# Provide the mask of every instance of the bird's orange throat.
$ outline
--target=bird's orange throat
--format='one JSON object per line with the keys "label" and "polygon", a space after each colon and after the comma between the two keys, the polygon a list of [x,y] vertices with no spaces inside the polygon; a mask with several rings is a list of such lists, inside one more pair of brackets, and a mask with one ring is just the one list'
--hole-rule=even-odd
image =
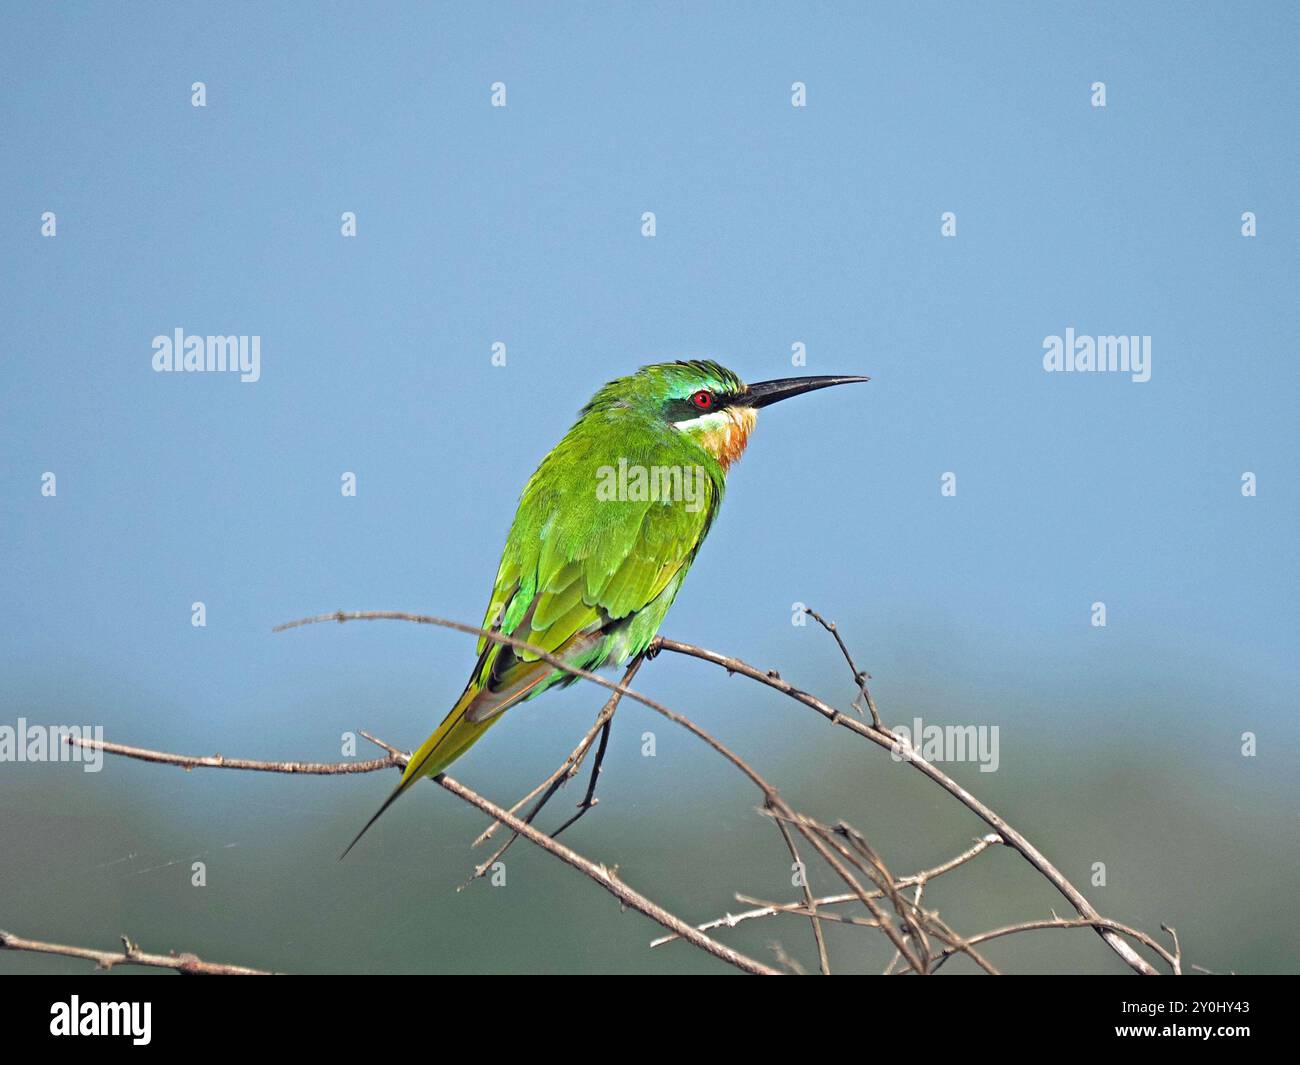
{"label": "bird's orange throat", "polygon": [[751,408],[731,407],[700,419],[697,428],[693,427],[693,434],[698,443],[715,457],[725,471],[742,456],[757,419],[757,411]]}

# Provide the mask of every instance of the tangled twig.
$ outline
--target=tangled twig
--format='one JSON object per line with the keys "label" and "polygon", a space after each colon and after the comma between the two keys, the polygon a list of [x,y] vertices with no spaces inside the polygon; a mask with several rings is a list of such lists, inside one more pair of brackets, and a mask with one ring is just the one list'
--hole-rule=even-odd
{"label": "tangled twig", "polygon": [[[1102,917],[1079,891],[1017,830],[884,725],[866,682],[870,675],[857,667],[836,625],[811,610],[806,610],[835,640],[859,688],[854,710],[868,709],[872,723],[846,715],[821,699],[784,681],[776,671],[762,671],[734,657],[666,638],[654,640],[645,658],[666,650],[709,662],[768,686],[872,743],[894,752],[981,818],[993,830],[941,866],[896,878],[860,831],[842,820],[832,825],[793,808],[751,764],[689,718],[628,687],[643,660],[633,662],[619,683],[570,665],[552,654],[513,637],[442,618],[394,611],[338,612],[301,619],[278,627],[276,631],[329,621],[396,620],[443,627],[521,649],[556,668],[608,689],[612,694],[579,744],[550,776],[507,810],[443,773],[434,781],[492,818],[492,824],[473,842],[482,844],[502,825],[513,834],[477,867],[467,884],[482,876],[520,835],[588,877],[626,904],[658,922],[670,933],[651,942],[652,948],[679,938],[746,972],[771,974],[779,971],[715,940],[707,932],[756,919],[788,914],[809,920],[822,973],[832,971],[822,926],[828,922],[878,929],[894,948],[886,973],[932,973],[959,952],[990,974],[998,971],[976,948],[984,942],[1035,929],[1091,927],[1132,970],[1153,976],[1158,970],[1135,950],[1129,939],[1150,949],[1176,974],[1182,972],[1180,946],[1171,928],[1172,952],[1141,931]],[[699,924],[690,924],[624,883],[613,868],[584,857],[553,838],[596,805],[595,791],[614,713],[623,697],[638,702],[690,732],[745,776],[763,795],[760,811],[772,819],[800,876],[801,900],[785,903],[763,902],[738,894],[737,899],[756,908]],[[964,938],[922,902],[927,882],[965,865],[989,847],[999,843],[1017,851],[1073,905],[1079,917],[1029,921]],[[178,754],[70,736],[64,741],[144,761],[194,768],[222,768],[294,774],[337,775],[404,767],[408,754],[362,732],[385,751],[385,757],[346,763],[280,762]],[[542,808],[579,771],[594,745],[596,751],[590,782],[575,814],[549,836],[532,825]],[[814,891],[798,843],[806,844],[847,891],[819,895]],[[788,971],[802,971],[797,962],[774,943],[775,960]],[[51,951],[100,961],[104,953],[69,947]],[[189,972],[179,964],[209,966],[186,954],[163,966]],[[25,940],[6,935],[8,949],[38,949]],[[845,904],[859,904],[868,912],[864,918],[839,910]],[[131,963],[144,956],[128,944]],[[522,819],[517,813],[532,800],[534,804]],[[126,957],[111,955],[117,965]]]}

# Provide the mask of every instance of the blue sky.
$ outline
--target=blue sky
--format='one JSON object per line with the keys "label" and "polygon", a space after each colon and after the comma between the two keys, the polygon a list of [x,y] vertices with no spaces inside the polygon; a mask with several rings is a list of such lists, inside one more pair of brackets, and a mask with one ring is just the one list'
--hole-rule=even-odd
{"label": "blue sky", "polygon": [[[407,609],[478,621],[520,487],[596,386],[645,362],[713,356],[751,380],[790,375],[791,344],[806,344],[808,373],[870,373],[872,384],[804,397],[767,411],[664,631],[804,675],[809,684],[833,668],[833,655],[789,616],[801,600],[842,621],[895,714],[999,722],[1027,746],[1140,744],[1155,766],[1175,774],[1192,758],[1211,791],[1256,771],[1292,833],[1297,730],[1296,361],[1298,314],[1296,9],[1289,5],[776,5],[206,6],[84,5],[10,7],[0,47],[4,364],[0,409],[0,660],[4,719],[102,722],[110,738],[187,750],[331,758],[343,729],[367,727],[414,747],[462,688],[470,643],[454,635],[376,624],[271,635],[274,623],[329,609]],[[563,755],[600,698],[578,687],[531,705],[474,749],[464,773],[486,785],[496,764],[535,777]],[[261,336],[262,380],[151,372],[151,338],[175,330]],[[1043,372],[1042,340],[1065,331],[1152,336],[1152,379]],[[751,721],[729,721],[731,739],[796,771],[818,757]],[[646,682],[662,695],[690,699],[695,675],[670,662]],[[1236,747],[1243,730],[1261,734],[1261,765],[1244,766]],[[384,788],[338,794],[362,821]],[[358,236],[339,236],[341,212],[357,213]],[[342,472],[358,474],[357,498],[340,496]],[[1242,472],[1258,474],[1258,497],[1241,497]],[[1096,600],[1108,604],[1105,630],[1088,624]],[[489,106],[494,81],[506,82],[508,107]],[[44,211],[57,212],[57,238],[39,234]],[[807,83],[807,107],[790,106],[792,82]],[[957,473],[958,496],[940,497],[943,472]],[[190,626],[193,601],[207,604],[207,628]],[[206,82],[207,107],[190,106],[192,82]],[[1090,106],[1092,82],[1106,82],[1107,107]],[[940,236],[942,212],[956,212],[957,237]],[[57,474],[57,498],[41,497],[43,472]],[[1242,212],[1257,214],[1258,236],[1241,236]],[[642,212],[656,213],[657,236],[641,236]]]}

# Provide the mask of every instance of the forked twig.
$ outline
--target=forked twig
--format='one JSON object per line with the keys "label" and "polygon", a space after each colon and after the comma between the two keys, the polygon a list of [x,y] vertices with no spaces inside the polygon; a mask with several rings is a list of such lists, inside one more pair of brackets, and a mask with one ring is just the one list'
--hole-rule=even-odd
{"label": "forked twig", "polygon": [[[997,813],[909,746],[904,751],[904,761],[936,783],[974,813],[999,835],[1006,844],[1018,852],[1065,897],[1083,918],[1100,922],[1100,915],[1082,893],[1026,838]],[[848,730],[891,752],[899,751],[902,742],[893,733],[850,717],[817,697],[790,684],[771,672],[765,672],[739,659],[665,637],[657,638],[659,648],[699,659],[720,666],[732,674],[740,674],[774,689],[817,712],[831,723]],[[1112,950],[1133,970],[1144,975],[1157,975],[1157,970],[1117,933],[1103,924],[1094,923],[1094,927]]]}

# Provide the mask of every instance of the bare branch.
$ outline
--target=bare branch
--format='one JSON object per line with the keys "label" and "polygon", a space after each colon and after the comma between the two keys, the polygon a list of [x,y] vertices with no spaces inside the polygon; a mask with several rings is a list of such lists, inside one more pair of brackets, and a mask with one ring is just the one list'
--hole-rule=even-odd
{"label": "bare branch", "polygon": [[[639,702],[690,732],[729,762],[761,790],[772,812],[786,817],[822,857],[872,911],[879,909],[858,881],[813,829],[813,823],[788,807],[776,790],[743,759],[691,720],[664,705],[621,684],[617,684],[593,672],[576,667],[544,649],[501,633],[434,616],[392,611],[337,612],[304,618],[277,626],[275,631],[328,622],[393,620],[432,625],[477,636],[522,650],[562,671],[587,680]],[[927,963],[924,954],[918,956],[892,922],[881,919],[881,929],[916,969],[923,970]]]}
{"label": "bare branch", "polygon": [[[628,906],[639,911],[708,953],[746,972],[765,975],[778,974],[776,970],[712,939],[619,880],[609,868],[592,861],[552,839],[454,779],[440,773],[433,781],[587,876]],[[285,771],[273,768],[277,763],[224,759],[217,760],[133,747],[74,736],[65,736],[66,742],[145,761],[191,767],[219,768],[298,773],[313,772],[310,768],[297,768]],[[374,760],[386,767],[403,768],[410,757],[386,744],[380,744],[388,751],[386,759]],[[313,765],[309,763],[287,763],[299,767]]]}
{"label": "bare branch", "polygon": [[807,909],[811,918],[811,924],[818,955],[822,975],[831,975],[829,959],[821,925],[817,918],[817,903],[809,882],[809,872],[800,857],[796,845],[784,820],[780,818],[774,818],[793,862],[798,869]]}
{"label": "bare branch", "polygon": [[[896,887],[905,888],[924,883],[953,870],[971,860],[990,846],[1002,843],[1001,837],[990,834],[981,838],[965,851],[937,867],[904,877],[896,881]],[[708,931],[720,927],[733,927],[745,921],[787,913],[801,912],[807,903],[792,902],[783,904],[765,903],[759,904],[758,908],[735,915],[728,914],[696,926],[700,931]],[[816,897],[813,901],[814,905],[808,908],[814,910],[823,907],[858,902],[858,895],[851,893]],[[673,940],[676,936],[664,936],[650,942],[652,948],[662,945]],[[872,897],[883,898],[883,891],[874,891]],[[738,901],[750,903],[749,898],[738,895]]]}
{"label": "bare branch", "polygon": [[148,762],[175,765],[188,770],[196,768],[220,768],[299,775],[341,775],[372,772],[393,767],[399,764],[391,753],[388,757],[353,762],[323,763],[296,761],[268,761],[227,758],[221,755],[201,756],[179,755],[116,743],[89,741],[73,736],[64,736],[65,741],[77,746],[98,748],[106,752]]}
{"label": "bare branch", "polygon": [[[923,758],[912,747],[906,747],[904,760],[947,791],[993,829],[1007,844],[1017,851],[1066,898],[1081,916],[1094,922],[1101,921],[1099,913],[1074,885],[1035,847],[1003,818],[942,771]],[[816,697],[784,681],[774,671],[765,672],[739,659],[660,636],[656,641],[659,648],[713,663],[734,674],[740,674],[781,692],[815,711],[834,724],[849,730],[885,749],[897,751],[902,742],[893,733],[850,717]],[[1102,938],[1133,970],[1144,975],[1157,975],[1157,970],[1117,934],[1103,923],[1093,923]]]}
{"label": "bare branch", "polygon": [[[967,938],[964,943],[972,946],[986,941],[1032,930],[1078,928],[1088,927],[1107,930],[1113,933],[1126,935],[1143,944],[1160,956],[1169,966],[1175,975],[1181,975],[1181,958],[1179,954],[1170,952],[1146,933],[1121,923],[1100,917],[1067,919],[1055,918],[1024,922],[996,929]],[[936,969],[959,948],[944,950],[934,961]],[[1174,936],[1176,950],[1177,941]]]}
{"label": "bare branch", "polygon": [[107,970],[119,965],[125,965],[169,969],[185,975],[216,975],[239,976],[274,975],[269,972],[247,967],[206,961],[191,953],[162,955],[144,952],[125,935],[121,937],[123,948],[120,952],[104,951],[22,938],[6,931],[0,930],[0,950],[21,951],[77,958],[95,962],[96,968]]}
{"label": "bare branch", "polygon": [[[623,693],[615,690],[603,706],[592,726],[564,762],[550,776],[512,806],[509,812],[516,813],[526,803],[544,791],[541,797],[524,819],[526,823],[531,823],[554,794],[578,772],[596,736],[600,734],[600,742],[589,786],[576,814],[563,824],[551,836],[557,836],[597,803],[594,793],[605,751],[613,716]],[[514,834],[487,859],[476,867],[474,873],[458,890],[462,890],[475,880],[484,876],[518,836]],[[639,669],[645,658],[639,657],[630,664],[620,684],[626,688]],[[477,846],[491,837],[502,822],[494,821],[473,842],[472,846]]]}
{"label": "bare branch", "polygon": [[[818,613],[810,608],[805,608],[804,612],[813,618],[828,632],[833,636],[854,677],[854,681],[858,685],[860,696],[864,701],[872,717],[875,728],[883,730],[882,720],[866,683],[870,676],[867,672],[857,667],[835,623],[829,622]],[[857,700],[853,705],[857,709]]]}
{"label": "bare branch", "polygon": [[[861,833],[843,821],[833,827],[792,808],[748,762],[688,718],[627,686],[642,661],[634,661],[619,684],[565,662],[555,655],[513,637],[433,616],[390,611],[330,613],[287,623],[275,631],[328,621],[397,620],[444,627],[522,650],[560,670],[602,686],[612,693],[593,725],[562,765],[508,811],[443,774],[433,780],[494,819],[475,844],[489,838],[500,824],[514,833],[470,878],[481,877],[520,834],[596,882],[621,901],[661,924],[672,934],[652,941],[653,947],[679,937],[746,972],[773,973],[778,971],[709,938],[706,930],[782,913],[810,919],[822,973],[831,971],[821,924],[825,920],[879,929],[895,948],[889,970],[903,962],[902,972],[927,973],[956,953],[965,953],[990,974],[998,971],[973,948],[983,941],[1035,928],[1093,927],[1134,970],[1154,975],[1157,971],[1121,937],[1126,935],[1155,951],[1177,973],[1181,963],[1175,934],[1173,955],[1143,933],[1100,917],[1078,890],[1014,828],[884,726],[866,683],[869,675],[858,668],[835,624],[811,610],[807,612],[834,637],[872,718],[873,725],[849,717],[822,700],[785,682],[776,671],[763,672],[740,660],[666,638],[653,640],[647,658],[665,649],[705,660],[769,686],[881,747],[902,753],[907,761],[957,799],[994,830],[948,862],[909,877],[895,878]],[[553,837],[592,808],[613,714],[621,697],[631,698],[692,733],[748,779],[764,796],[761,811],[772,818],[793,861],[803,868],[794,834],[803,838],[850,892],[816,897],[804,870],[802,901],[785,904],[768,903],[736,917],[730,915],[694,928],[622,882],[614,869],[595,863],[557,842]],[[1029,922],[964,939],[921,902],[928,880],[960,867],[996,842],[1011,846],[1063,894],[1082,916],[1076,921]],[[325,775],[364,772],[405,766],[409,755],[362,732],[386,751],[385,758],[343,763],[276,762],[176,754],[69,736],[67,742],[142,760],[182,766]],[[577,773],[594,743],[598,746],[590,783],[575,815],[549,837],[530,824],[550,798]],[[856,902],[867,908],[869,919],[820,908]],[[780,964],[797,971],[799,964],[774,945]],[[522,820],[516,811],[540,794],[540,798]],[[901,925],[883,911],[881,901],[888,901]],[[931,936],[940,944],[937,953],[930,952]],[[907,886],[915,889],[911,899],[902,894]],[[869,888],[858,879],[859,872],[871,883]]]}

